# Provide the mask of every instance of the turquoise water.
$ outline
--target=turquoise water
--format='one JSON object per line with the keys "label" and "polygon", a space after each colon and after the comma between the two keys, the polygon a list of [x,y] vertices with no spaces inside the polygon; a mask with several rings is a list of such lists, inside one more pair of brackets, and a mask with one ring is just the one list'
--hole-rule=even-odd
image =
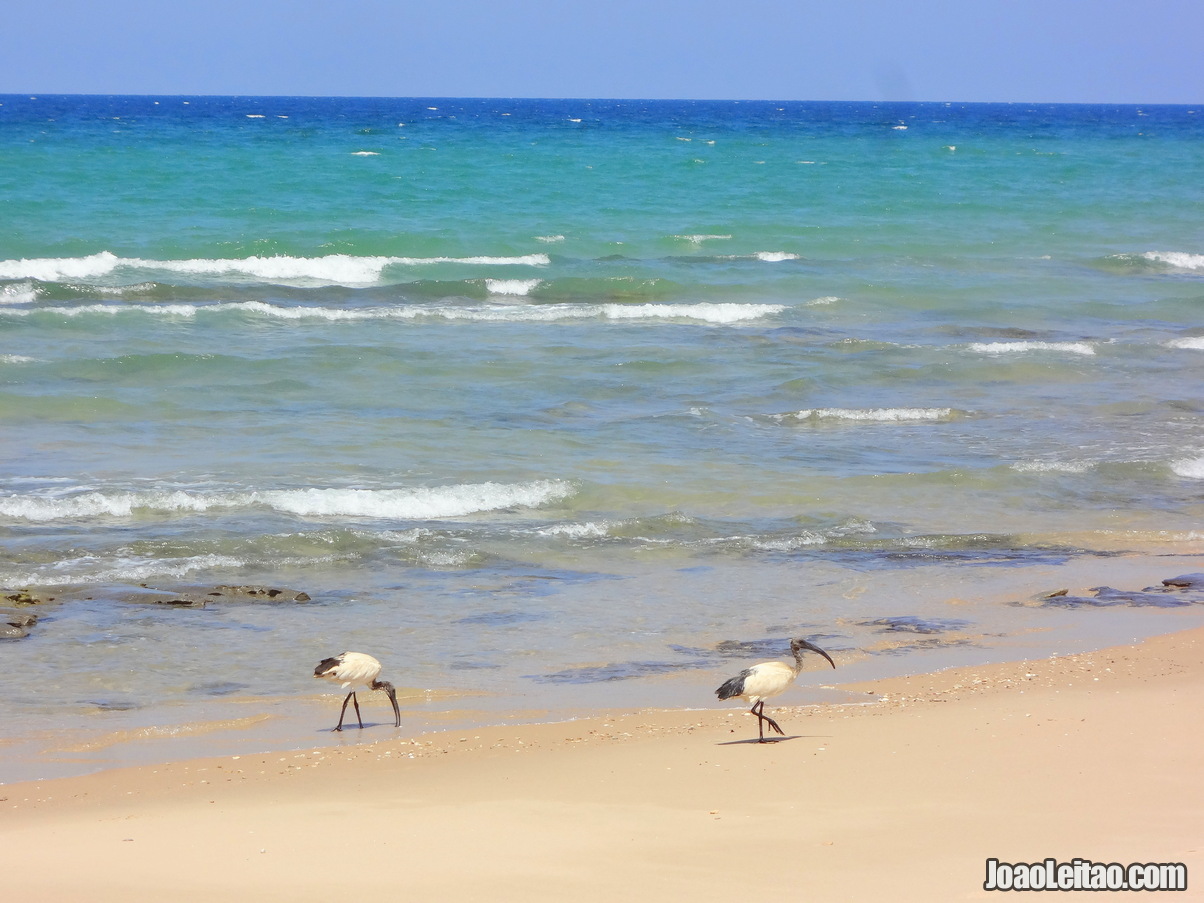
{"label": "turquoise water", "polygon": [[[0,588],[70,591],[76,601],[48,607],[28,638],[3,644],[11,675],[0,708],[10,735],[171,722],[194,703],[313,695],[309,672],[322,657],[357,647],[386,660],[394,682],[536,707],[583,702],[705,704],[726,667],[718,642],[776,643],[799,631],[834,649],[850,677],[942,652],[973,661],[1044,630],[1070,646],[1182,614],[1059,610],[1014,605],[1019,589],[1156,579],[1199,567],[1204,461],[1204,107],[4,96],[0,108]],[[311,603],[164,610],[117,601],[124,587],[274,583],[308,592]],[[924,618],[923,643],[894,643],[881,618]],[[1155,573],[1125,571],[1121,553],[1176,555]]]}

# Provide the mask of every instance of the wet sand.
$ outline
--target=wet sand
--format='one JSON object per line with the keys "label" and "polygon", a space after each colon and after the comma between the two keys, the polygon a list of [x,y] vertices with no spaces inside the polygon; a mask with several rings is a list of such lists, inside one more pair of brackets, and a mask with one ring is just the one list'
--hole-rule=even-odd
{"label": "wet sand", "polygon": [[[728,901],[775,893],[815,900],[984,900],[985,858],[1022,862],[1082,857],[1101,862],[1186,862],[1190,877],[1204,875],[1204,788],[1204,628],[1086,654],[971,668],[850,686],[867,704],[813,707],[770,706],[787,733],[781,742],[757,744],[755,719],[721,703],[708,710],[616,712],[573,722],[497,727],[384,740],[367,745],[192,761],[0,787],[0,840],[7,855],[3,885],[10,896],[43,901],[200,901],[221,895],[234,900],[326,901],[340,893],[396,899],[593,901],[675,899]],[[830,678],[809,671],[801,683]]]}

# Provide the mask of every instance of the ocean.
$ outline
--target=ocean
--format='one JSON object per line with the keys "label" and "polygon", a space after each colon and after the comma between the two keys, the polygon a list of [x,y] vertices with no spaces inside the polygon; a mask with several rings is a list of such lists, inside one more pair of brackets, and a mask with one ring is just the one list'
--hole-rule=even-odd
{"label": "ocean", "polygon": [[[838,674],[809,675],[782,703],[848,698],[822,683],[1084,648],[1202,623],[1198,596],[1134,592],[1204,566],[1204,107],[984,104],[0,95],[0,583],[9,620],[40,616],[1,644],[0,781],[71,773],[176,753],[370,740],[394,731],[384,697],[364,701],[372,729],[329,735],[342,692],[311,677],[319,660],[347,649],[374,653],[403,697],[403,731],[516,717],[545,718],[599,706],[709,706],[722,679],[752,661],[786,654],[790,635],[806,635],[836,657]],[[229,585],[285,588],[309,599],[209,596],[207,605],[166,605],[155,594],[201,594]]]}

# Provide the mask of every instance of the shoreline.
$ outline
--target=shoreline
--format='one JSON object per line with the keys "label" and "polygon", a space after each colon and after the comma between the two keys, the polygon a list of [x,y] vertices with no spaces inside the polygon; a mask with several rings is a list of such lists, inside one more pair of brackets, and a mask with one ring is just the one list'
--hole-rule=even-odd
{"label": "shoreline", "polygon": [[[1007,861],[1185,862],[1189,873],[1204,869],[1198,826],[1204,800],[1197,778],[1204,761],[1204,627],[1092,652],[962,668],[839,686],[867,703],[790,706],[790,692],[766,707],[788,734],[782,742],[757,745],[755,720],[734,707],[610,712],[572,721],[460,729],[337,747],[183,761],[0,787],[3,841],[14,863],[5,885],[44,900],[199,900],[218,892],[270,900],[320,900],[351,882],[359,889],[458,900],[481,895],[526,900],[685,897],[722,901],[753,892],[809,892],[815,899],[983,899],[984,859]],[[71,851],[72,869],[60,867],[64,849]]]}
{"label": "shoreline", "polygon": [[[1193,549],[1172,554],[1128,554],[1049,567],[974,569],[958,583],[931,583],[879,608],[880,620],[822,614],[801,630],[821,630],[814,639],[835,656],[839,669],[830,675],[800,679],[783,701],[829,705],[849,700],[843,684],[1093,650],[1200,625],[1204,587],[1168,593],[1171,609],[1149,601],[1147,588],[1170,575],[1204,570],[1204,559]],[[284,753],[328,743],[342,693],[308,679],[314,662],[341,647],[289,647],[274,665],[275,686],[267,694],[188,698],[178,690],[159,704],[110,707],[77,702],[97,698],[76,692],[74,705],[46,705],[36,715],[8,720],[10,736],[0,739],[0,788],[15,782],[92,774],[116,768],[236,754]],[[591,661],[569,656],[544,668],[552,671],[572,660],[563,682],[539,682],[514,675],[540,669],[535,664],[488,672],[489,681],[444,682],[437,671],[378,652],[401,696],[404,734],[581,718],[606,710],[705,708],[715,705],[711,688],[751,661],[774,657],[773,650],[751,650],[746,655],[716,654],[719,643],[767,636],[789,609],[763,614],[761,622],[693,635],[685,630],[673,638],[685,647],[617,646]],[[840,589],[846,599],[863,592],[890,597],[888,585],[871,575]],[[649,658],[655,669],[635,680],[573,679],[571,670],[637,674]],[[1101,583],[1127,588],[1118,594],[1135,602],[1104,600],[1107,610],[1091,609],[1093,588]],[[374,725],[388,706],[382,695],[370,694],[364,716]],[[370,730],[366,739],[340,734],[340,745],[353,746],[376,740]],[[232,664],[250,674],[260,663],[240,658]],[[311,687],[308,694],[280,693],[290,685]],[[773,594],[786,595],[786,587],[776,585]],[[1071,597],[1055,599],[1059,588]],[[342,648],[357,648],[350,638]]]}

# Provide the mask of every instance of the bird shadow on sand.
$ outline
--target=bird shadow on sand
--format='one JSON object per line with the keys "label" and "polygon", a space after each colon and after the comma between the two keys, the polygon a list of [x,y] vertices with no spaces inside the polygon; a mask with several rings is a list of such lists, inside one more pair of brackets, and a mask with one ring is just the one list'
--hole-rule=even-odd
{"label": "bird shadow on sand", "polygon": [[383,722],[365,722],[362,729],[358,725],[344,726],[341,731],[337,731],[330,727],[318,728],[313,731],[316,734],[341,734],[349,736],[355,736],[370,729],[382,727],[393,728],[394,725]]}
{"label": "bird shadow on sand", "polygon": [[[739,740],[724,741],[716,744],[720,746],[741,745],[764,745],[787,742],[795,740],[811,738],[811,735],[791,735],[772,738],[766,737],[763,742],[757,738],[751,738]],[[818,739],[818,734],[814,738]]]}

